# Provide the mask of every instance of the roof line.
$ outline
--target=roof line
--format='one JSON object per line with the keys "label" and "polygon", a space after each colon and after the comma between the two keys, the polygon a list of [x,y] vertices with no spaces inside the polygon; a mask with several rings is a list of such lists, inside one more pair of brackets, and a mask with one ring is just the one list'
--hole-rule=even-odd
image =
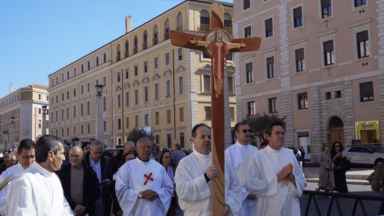
{"label": "roof line", "polygon": [[213,0],[212,2],[201,0],[186,0],[181,3],[171,8],[157,16],[144,23],[128,32],[117,38],[94,50],[72,62],[65,66],[48,75],[48,77],[61,70],[79,60],[96,51],[102,48],[125,36],[135,30],[145,25],[159,17],[166,13],[183,4],[190,1],[193,2],[198,2],[203,3],[210,4],[214,2],[216,3],[220,3],[228,7],[233,7],[233,5],[232,3],[217,1]]}

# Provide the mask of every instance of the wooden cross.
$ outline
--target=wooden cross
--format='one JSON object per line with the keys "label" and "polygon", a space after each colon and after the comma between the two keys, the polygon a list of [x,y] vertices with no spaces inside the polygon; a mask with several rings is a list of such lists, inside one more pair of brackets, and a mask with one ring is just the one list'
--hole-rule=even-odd
{"label": "wooden cross", "polygon": [[211,203],[213,216],[219,215],[224,211],[225,205],[225,199],[224,148],[224,138],[225,134],[224,125],[224,68],[226,56],[233,52],[241,52],[254,51],[259,49],[261,42],[261,38],[257,37],[232,39],[228,33],[224,29],[224,6],[214,3],[211,6],[210,31],[207,32],[205,36],[200,36],[172,30],[170,33],[172,44],[176,46],[203,51],[211,58],[211,87],[212,85],[211,104],[212,121],[211,146],[212,164],[216,165],[219,172],[219,176],[212,179]]}

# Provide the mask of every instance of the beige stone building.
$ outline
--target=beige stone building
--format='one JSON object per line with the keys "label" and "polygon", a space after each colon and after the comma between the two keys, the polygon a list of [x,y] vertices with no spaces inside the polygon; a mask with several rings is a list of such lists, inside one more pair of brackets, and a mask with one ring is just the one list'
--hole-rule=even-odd
{"label": "beige stone building", "polygon": [[[0,151],[11,149],[11,117],[14,117],[14,146],[17,146],[22,139],[30,139],[35,140],[37,137],[42,135],[43,111],[42,106],[48,106],[49,95],[47,90],[48,86],[33,84],[25,86],[13,92],[13,87],[11,82],[10,87],[10,93],[6,96],[0,99]],[[47,123],[50,116],[46,115]]]}
{"label": "beige stone building", "polygon": [[286,145],[302,145],[307,152],[306,159],[316,163],[322,143],[339,141],[346,145],[354,143],[372,144],[381,142],[384,131],[381,129],[384,125],[384,2],[380,0],[349,0],[345,1],[325,0],[308,1],[300,0],[243,0],[234,2],[235,37],[257,36],[262,38],[262,43],[259,51],[237,54],[235,59],[236,71],[237,119],[257,113],[276,113],[287,118]]}
{"label": "beige stone building", "polygon": [[[105,85],[103,95],[104,142],[111,146],[120,145],[127,141],[127,134],[134,128],[144,128],[152,133],[161,148],[170,147],[176,143],[180,143],[183,148],[192,148],[189,141],[192,127],[196,124],[202,122],[211,125],[210,94],[211,90],[210,81],[210,59],[202,52],[173,46],[169,38],[169,30],[178,30],[203,36],[210,27],[210,5],[213,1],[187,0],[132,30],[131,29],[131,17],[126,17],[126,33],[120,37],[49,76],[51,101],[51,132],[63,138],[76,137],[85,140],[95,136],[95,125],[96,111],[95,96],[96,92],[94,87],[97,82]],[[231,126],[235,124],[236,99],[234,93],[235,67],[231,57],[228,57],[228,73]],[[228,32],[232,34],[233,9],[232,4],[222,3],[225,7],[225,25]],[[91,87],[88,91],[88,82]]]}

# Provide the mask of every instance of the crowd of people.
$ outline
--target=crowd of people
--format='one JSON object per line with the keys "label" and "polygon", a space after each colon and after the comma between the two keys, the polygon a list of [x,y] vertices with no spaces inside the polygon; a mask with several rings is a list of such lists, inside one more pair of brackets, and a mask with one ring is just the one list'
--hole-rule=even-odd
{"label": "crowd of people", "polygon": [[[0,215],[46,215],[109,216],[112,211],[115,216],[148,215],[167,215],[174,216],[179,207],[186,216],[211,216],[211,197],[212,179],[220,175],[219,167],[211,164],[211,130],[205,123],[193,126],[191,140],[194,147],[194,151],[182,151],[180,144],[175,144],[172,149],[157,150],[157,145],[145,136],[135,143],[130,141],[124,144],[123,150],[114,155],[110,152],[104,150],[104,146],[101,141],[94,139],[71,148],[55,135],[44,135],[35,142],[26,138],[21,141],[15,153],[8,152],[4,158],[4,170],[0,179],[12,176],[12,180],[0,193]],[[300,209],[298,198],[302,195],[305,184],[305,180],[295,151],[283,147],[285,130],[281,122],[273,122],[267,129],[266,136],[269,144],[264,143],[258,148],[250,144],[251,129],[244,121],[235,125],[236,143],[225,150],[225,208],[221,215],[300,215]]]}

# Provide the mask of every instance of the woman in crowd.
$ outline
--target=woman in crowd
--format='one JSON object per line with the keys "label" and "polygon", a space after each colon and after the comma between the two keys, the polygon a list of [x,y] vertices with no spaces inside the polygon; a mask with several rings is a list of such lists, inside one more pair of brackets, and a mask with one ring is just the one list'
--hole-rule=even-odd
{"label": "woman in crowd", "polygon": [[[116,196],[115,189],[116,179],[118,171],[116,171],[113,176],[113,181],[111,186],[112,186],[113,191],[112,195],[113,201],[113,210],[114,215],[118,216],[122,216],[123,214],[123,212],[119,204]],[[132,160],[136,158],[134,153],[128,153],[123,156],[121,161],[118,167],[118,169],[123,165],[130,160]]]}
{"label": "woman in crowd", "polygon": [[319,179],[317,191],[318,191],[322,190],[334,192],[335,182],[333,170],[334,168],[334,164],[332,161],[330,152],[330,148],[328,143],[324,143],[322,146],[322,152],[320,153],[319,162],[320,166],[319,173]]}
{"label": "woman in crowd", "polygon": [[[174,188],[175,190],[174,173],[173,169],[171,166],[171,154],[169,150],[167,149],[163,149],[160,154],[159,157],[159,163],[163,165],[165,168],[167,173],[174,184]],[[175,196],[173,196],[171,202],[170,207],[167,213],[167,216],[175,216],[176,214],[176,206],[177,200]],[[175,195],[175,192],[174,193]]]}
{"label": "woman in crowd", "polygon": [[346,167],[345,160],[349,160],[349,158],[344,159],[342,154],[343,148],[341,143],[339,142],[335,142],[332,146],[331,158],[334,165],[335,166],[333,172],[334,172],[335,186],[334,190],[335,190],[341,193],[348,193],[348,190],[346,180]]}

